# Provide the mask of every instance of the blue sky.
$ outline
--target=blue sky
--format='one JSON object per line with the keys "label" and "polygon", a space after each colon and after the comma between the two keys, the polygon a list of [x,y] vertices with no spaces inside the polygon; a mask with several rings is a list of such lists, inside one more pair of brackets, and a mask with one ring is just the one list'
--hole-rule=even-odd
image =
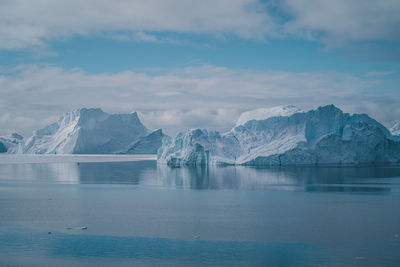
{"label": "blue sky", "polygon": [[[49,42],[44,50],[35,51],[27,50],[0,50],[0,58],[3,66],[13,66],[21,64],[51,64],[61,66],[67,69],[79,67],[89,73],[117,73],[129,69],[138,71],[150,68],[183,68],[188,66],[210,64],[235,69],[249,69],[261,71],[268,70],[274,70],[295,72],[333,70],[350,73],[361,76],[377,70],[384,71],[391,71],[399,69],[400,54],[386,59],[387,54],[378,52],[382,50],[396,50],[398,43],[384,42],[379,43],[369,42],[358,44],[348,44],[344,47],[334,48],[328,48],[321,42],[292,38],[265,40],[253,40],[241,39],[235,36],[220,38],[210,35],[163,34],[157,33],[153,35],[176,40],[176,43],[135,41],[124,41],[97,37],[83,36],[72,37],[67,40]],[[364,55],[361,50],[373,46],[371,53]],[[359,51],[359,55],[354,54],[354,50]]]}
{"label": "blue sky", "polygon": [[55,120],[62,113],[78,107],[100,107],[109,112],[131,112],[137,110],[145,124],[152,128],[163,128],[170,134],[197,126],[225,131],[231,127],[241,112],[251,109],[286,104],[293,104],[306,109],[332,103],[348,112],[367,113],[388,126],[400,118],[400,1],[343,0],[333,1],[299,0],[269,1],[248,0],[184,1],[179,0],[119,1],[37,1],[17,0],[1,2],[0,12],[0,134],[17,131],[25,135]]}

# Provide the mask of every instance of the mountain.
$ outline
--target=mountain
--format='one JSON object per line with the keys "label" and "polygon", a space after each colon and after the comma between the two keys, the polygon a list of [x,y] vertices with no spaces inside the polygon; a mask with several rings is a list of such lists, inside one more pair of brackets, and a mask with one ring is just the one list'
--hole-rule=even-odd
{"label": "mountain", "polygon": [[[119,153],[126,150],[151,133],[140,121],[136,112],[131,114],[109,114],[104,112],[100,109],[86,108],[82,108],[67,113],[61,116],[58,121],[39,130],[34,132],[33,136],[28,139],[24,146],[23,153],[45,154],[102,154]],[[141,147],[143,153],[147,151],[145,147]],[[153,151],[154,147],[152,146],[149,151]]]}
{"label": "mountain", "polygon": [[303,164],[354,164],[400,162],[400,144],[384,126],[365,114],[357,114],[351,115],[343,112],[333,105],[329,105],[305,112],[289,113],[284,116],[270,116],[271,112],[267,112],[267,119],[255,120],[248,116],[251,120],[245,122],[239,121],[237,126],[230,131],[222,134],[218,132],[198,129],[189,130],[165,141],[158,154],[158,163],[175,166],[184,165],[210,165],[229,164],[252,165],[280,165]]}
{"label": "mountain", "polygon": [[12,134],[4,136],[0,136],[0,153],[16,153],[23,143],[23,137],[20,135],[16,133],[12,133]]}

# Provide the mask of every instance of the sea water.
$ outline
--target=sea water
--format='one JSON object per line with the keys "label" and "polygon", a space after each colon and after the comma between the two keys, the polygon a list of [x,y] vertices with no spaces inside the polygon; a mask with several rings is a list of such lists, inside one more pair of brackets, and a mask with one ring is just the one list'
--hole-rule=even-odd
{"label": "sea water", "polygon": [[0,155],[0,266],[400,266],[400,166],[316,167],[276,167],[264,168],[244,167],[172,168],[165,166],[157,166],[153,156],[20,156]]}

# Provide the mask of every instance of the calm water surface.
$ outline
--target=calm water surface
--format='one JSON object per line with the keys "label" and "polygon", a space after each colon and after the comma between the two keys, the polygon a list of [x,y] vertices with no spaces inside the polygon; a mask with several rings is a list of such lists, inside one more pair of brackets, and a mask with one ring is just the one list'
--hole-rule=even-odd
{"label": "calm water surface", "polygon": [[400,166],[258,168],[246,167],[173,168],[158,166],[151,157],[143,156],[130,159],[114,156],[24,157],[0,155],[0,266],[227,266],[400,266]]}

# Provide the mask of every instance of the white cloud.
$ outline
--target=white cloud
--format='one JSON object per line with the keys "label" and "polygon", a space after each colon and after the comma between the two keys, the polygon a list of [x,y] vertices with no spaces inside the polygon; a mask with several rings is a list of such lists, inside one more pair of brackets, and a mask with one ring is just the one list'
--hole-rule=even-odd
{"label": "white cloud", "polygon": [[9,113],[5,113],[1,115],[0,118],[0,123],[9,123],[11,120],[11,114]]}
{"label": "white cloud", "polygon": [[37,120],[31,117],[27,117],[23,115],[20,115],[8,113],[4,113],[4,114],[0,116],[0,135],[3,135],[12,133],[22,129],[31,129],[35,128],[37,124]]}
{"label": "white cloud", "polygon": [[365,75],[368,76],[383,76],[392,75],[398,73],[398,71],[373,71],[369,72]]}
{"label": "white cloud", "polygon": [[344,42],[349,41],[378,40],[400,41],[400,1],[396,0],[387,0],[383,1],[367,0],[284,0],[283,10],[292,15],[292,19],[284,25],[287,32],[302,36],[308,38],[314,38],[318,39],[322,37],[329,45],[340,45]]}
{"label": "white cloud", "polygon": [[117,0],[113,1],[105,0],[87,0],[83,1],[75,0],[39,0],[35,1],[27,0],[14,0],[12,1],[1,1],[0,16],[0,48],[12,49],[36,46],[43,46],[47,40],[78,35],[98,34],[116,31],[132,31],[137,32],[135,37],[142,40],[155,41],[152,36],[144,32],[160,32],[167,31],[187,33],[233,34],[247,38],[253,38],[260,37],[268,33],[273,35],[276,27],[269,15],[264,11],[264,5],[256,0],[204,0],[200,1],[162,0],[131,1]]}
{"label": "white cloud", "polygon": [[142,32],[138,32],[134,34],[134,39],[138,41],[153,42],[158,42],[160,41],[156,36]]}
{"label": "white cloud", "polygon": [[6,134],[10,129],[19,131],[26,135],[34,129],[49,123],[50,119],[74,108],[87,107],[100,107],[109,112],[126,112],[139,111],[145,123],[152,128],[163,128],[169,133],[195,127],[203,127],[221,130],[229,129],[235,122],[240,112],[254,108],[284,104],[294,104],[304,108],[312,108],[320,105],[333,103],[350,112],[366,112],[384,123],[400,117],[400,111],[397,107],[400,100],[399,94],[388,94],[377,90],[381,81],[372,79],[365,80],[346,73],[332,72],[310,72],[296,73],[290,72],[235,70],[214,66],[191,67],[166,71],[162,74],[150,75],[141,72],[127,71],[114,74],[88,74],[79,69],[67,70],[52,66],[27,65],[16,68],[13,73],[0,77],[0,114],[10,114],[15,117],[29,118],[31,122],[19,123],[13,120],[1,124],[0,134]]}
{"label": "white cloud", "polygon": [[[45,46],[49,40],[67,38],[78,35],[88,36],[95,35],[114,38],[120,40],[146,41],[150,42],[167,41],[172,42],[177,41],[157,37],[157,33],[166,32],[197,34],[210,34],[218,36],[236,35],[242,38],[260,39],[271,38],[278,38],[295,35],[310,39],[324,40],[330,45],[342,44],[348,41],[379,40],[400,40],[400,1],[396,0],[377,1],[373,0],[288,0],[279,1],[243,0],[148,0],[144,1],[106,0],[34,0],[2,0],[0,4],[0,49],[20,49]],[[284,18],[278,14],[285,14]]]}
{"label": "white cloud", "polygon": [[193,109],[173,109],[165,110],[145,111],[140,113],[143,123],[154,129],[159,128],[164,128],[170,133],[174,133],[178,130],[183,131],[181,130],[196,128],[210,128],[214,130],[219,130],[224,131],[232,126],[233,119],[237,118],[240,114],[238,109],[230,108],[224,108],[208,109],[208,107],[196,107]]}

